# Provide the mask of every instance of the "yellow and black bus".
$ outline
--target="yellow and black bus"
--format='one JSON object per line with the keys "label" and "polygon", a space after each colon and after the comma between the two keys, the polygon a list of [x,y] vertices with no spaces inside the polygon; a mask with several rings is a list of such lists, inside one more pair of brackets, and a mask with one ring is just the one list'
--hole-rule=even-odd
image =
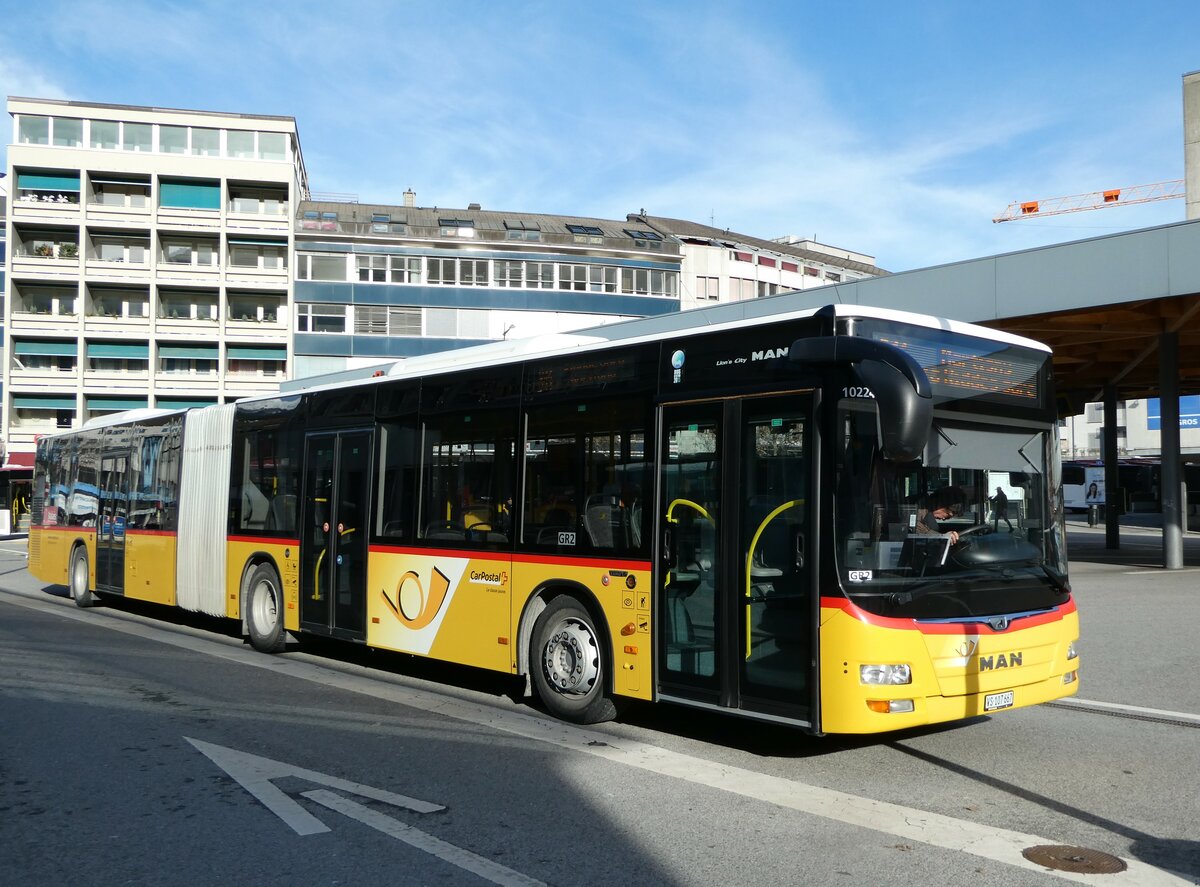
{"label": "yellow and black bus", "polygon": [[1078,620],[1067,576],[1050,352],[1037,343],[966,324],[865,307],[832,306],[774,316],[681,314],[672,330],[639,320],[592,334],[493,344],[400,362],[385,373],[183,412],[145,411],[112,417],[39,441],[34,481],[29,570],[43,581],[67,585],[79,606],[120,595],[240,621],[254,648],[279,653],[289,636],[318,635],[527,677],[546,710],[581,724],[611,718],[625,700],[667,701],[783,723],[817,733],[867,733],[962,719],[1072,695],[1077,689]]}

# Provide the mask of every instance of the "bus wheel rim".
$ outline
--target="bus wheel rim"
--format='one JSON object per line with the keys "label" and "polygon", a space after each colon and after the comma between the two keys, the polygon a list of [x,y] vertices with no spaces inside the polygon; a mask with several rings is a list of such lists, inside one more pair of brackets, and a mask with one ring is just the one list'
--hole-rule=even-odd
{"label": "bus wheel rim", "polygon": [[81,599],[87,590],[87,567],[86,560],[82,557],[76,557],[73,565],[71,589],[73,596],[77,599]]}
{"label": "bus wheel rim", "polygon": [[274,627],[278,618],[278,607],[274,588],[271,583],[264,580],[257,583],[252,594],[252,610],[251,615],[257,628],[263,633],[269,633]]}
{"label": "bus wheel rim", "polygon": [[599,677],[599,658],[598,645],[589,627],[578,620],[568,620],[561,624],[548,639],[544,652],[544,669],[549,683],[557,691],[564,694],[583,695],[591,691]]}

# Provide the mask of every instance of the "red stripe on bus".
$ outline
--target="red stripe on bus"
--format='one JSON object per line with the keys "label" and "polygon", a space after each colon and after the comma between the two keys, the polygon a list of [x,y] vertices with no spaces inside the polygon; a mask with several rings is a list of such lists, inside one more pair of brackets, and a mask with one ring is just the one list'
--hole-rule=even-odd
{"label": "red stripe on bus", "polygon": [[368,548],[374,553],[399,554],[417,556],[436,556],[442,554],[480,559],[510,560],[514,563],[539,564],[555,564],[567,566],[596,568],[603,569],[638,570],[649,571],[650,561],[605,560],[601,555],[595,558],[583,558],[576,556],[542,555],[538,554],[516,554],[488,550],[425,548],[373,544]]}
{"label": "red stripe on bus", "polygon": [[298,546],[301,542],[297,539],[234,535],[229,535],[226,540],[231,543],[236,542],[241,543]]}
{"label": "red stripe on bus", "polygon": [[42,531],[55,531],[79,533],[97,533],[97,527],[74,526],[53,524],[51,525],[35,525],[30,529]]}
{"label": "red stripe on bus", "polygon": [[[999,634],[985,622],[952,622],[924,623],[912,618],[879,616],[866,612],[846,598],[821,597],[821,608],[838,609],[866,624],[888,629],[905,630],[917,630],[924,634]],[[1053,610],[1015,619],[1005,631],[1028,628],[1059,621],[1065,616],[1077,611],[1073,598]]]}

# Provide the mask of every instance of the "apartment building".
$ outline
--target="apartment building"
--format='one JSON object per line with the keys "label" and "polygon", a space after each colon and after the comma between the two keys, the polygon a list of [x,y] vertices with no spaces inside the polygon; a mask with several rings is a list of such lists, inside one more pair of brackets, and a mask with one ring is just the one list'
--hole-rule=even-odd
{"label": "apartment building", "polygon": [[221,402],[276,389],[289,370],[292,218],[308,186],[294,118],[17,98],[8,99],[14,129],[7,157],[8,209],[6,232],[9,256],[4,303],[3,422],[10,462],[29,463],[37,435],[76,425],[96,415],[139,407],[185,407]]}
{"label": "apartment building", "polygon": [[200,406],[276,390],[286,380],[368,368],[393,360],[496,340],[525,338],[881,274],[871,257],[806,242],[771,241],[639,212],[620,220],[487,209],[418,206],[411,191],[402,205],[365,203],[352,196],[310,194],[295,118],[9,97],[12,126],[5,181],[9,193],[0,238],[7,241],[7,267],[0,265],[4,301],[0,428],[9,464],[31,464],[37,437],[117,410]]}
{"label": "apartment building", "polygon": [[476,203],[464,210],[416,207],[416,195],[410,191],[403,206],[337,202],[306,202],[301,205],[295,235],[295,377],[317,375],[486,342],[555,333],[616,321],[678,311],[681,251],[678,239],[619,220],[484,210]]}
{"label": "apartment building", "polygon": [[740,301],[827,285],[853,281],[886,273],[877,267],[873,256],[825,245],[813,240],[789,236],[769,240],[684,220],[649,215],[643,212],[627,216],[629,224],[643,227],[678,240],[681,246],[683,268],[680,291],[680,308],[684,310],[724,302]]}

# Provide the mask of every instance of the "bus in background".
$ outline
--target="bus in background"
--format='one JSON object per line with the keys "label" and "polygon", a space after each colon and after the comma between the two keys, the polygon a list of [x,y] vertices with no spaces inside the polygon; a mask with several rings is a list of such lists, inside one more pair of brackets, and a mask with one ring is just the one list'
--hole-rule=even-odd
{"label": "bus in background", "polygon": [[[500,343],[404,361],[383,375],[187,411],[114,416],[38,442],[29,570],[43,581],[66,584],[78,605],[121,595],[240,621],[253,647],[280,653],[289,635],[316,635],[524,676],[546,710],[583,724],[611,718],[629,700],[663,701],[795,726],[814,733],[869,733],[964,719],[1076,693],[1078,619],[1067,576],[1050,353],[1032,341],[961,323],[854,305],[758,316],[768,306],[746,303],[733,320],[725,309],[622,324],[579,335]],[[1005,492],[1007,521],[1000,522],[996,489]]]}
{"label": "bus in background", "polygon": [[1105,483],[1103,462],[1097,461],[1076,460],[1062,463],[1063,507],[1069,511],[1083,511],[1092,505],[1103,505],[1105,501]]}

